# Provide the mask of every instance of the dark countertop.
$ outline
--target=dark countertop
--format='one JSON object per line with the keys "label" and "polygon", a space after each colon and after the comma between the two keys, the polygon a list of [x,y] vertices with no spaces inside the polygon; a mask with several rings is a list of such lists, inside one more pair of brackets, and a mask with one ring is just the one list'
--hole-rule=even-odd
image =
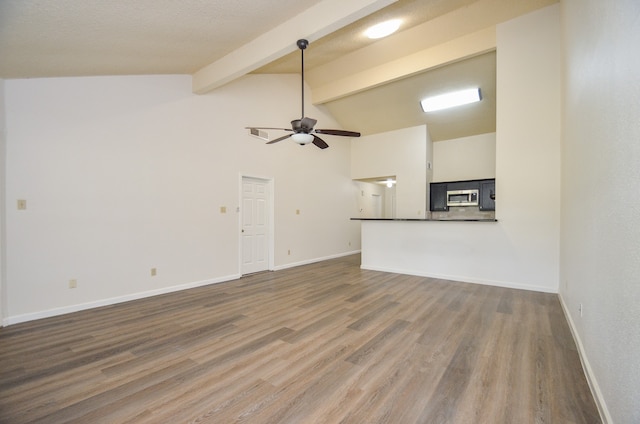
{"label": "dark countertop", "polygon": [[402,218],[350,218],[351,220],[372,221],[401,221],[424,222],[478,222],[497,222],[497,219],[424,219]]}

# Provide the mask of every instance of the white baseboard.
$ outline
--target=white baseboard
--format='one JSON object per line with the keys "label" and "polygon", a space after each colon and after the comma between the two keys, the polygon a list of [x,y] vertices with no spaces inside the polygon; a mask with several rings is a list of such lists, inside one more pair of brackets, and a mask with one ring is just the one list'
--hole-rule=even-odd
{"label": "white baseboard", "polygon": [[298,262],[281,265],[274,267],[273,271],[277,271],[281,270],[314,263],[346,256],[348,256],[360,253],[360,250],[354,250],[356,251],[345,252],[333,255],[301,261]]}
{"label": "white baseboard", "polygon": [[[94,308],[111,305],[144,298],[213,284],[239,279],[242,274],[235,274],[213,279],[183,284],[164,288],[105,299],[79,304],[30,313],[6,317],[2,321],[2,325],[6,326],[61,315]],[[275,271],[332,259],[360,253],[360,250],[357,250],[328,256],[278,266],[273,269]]]}
{"label": "white baseboard", "polygon": [[469,283],[487,285],[500,287],[517,289],[541,292],[550,293],[557,293],[557,290],[544,286],[529,285],[516,283],[505,281],[489,280],[457,275],[445,275],[429,273],[407,269],[399,269],[362,265],[361,269],[411,275],[447,280]]}
{"label": "white baseboard", "polygon": [[94,308],[111,305],[153,296],[214,284],[234,280],[242,277],[238,274],[236,274],[213,279],[189,283],[148,291],[95,301],[36,312],[7,317],[2,322],[3,326],[7,326],[24,322],[66,314]]}
{"label": "white baseboard", "polygon": [[568,324],[578,351],[581,362],[587,381],[593,396],[603,424],[613,424],[613,421],[609,412],[605,401],[594,374],[589,362],[581,340],[572,317],[566,304],[561,294],[558,294],[559,299],[566,319]]}

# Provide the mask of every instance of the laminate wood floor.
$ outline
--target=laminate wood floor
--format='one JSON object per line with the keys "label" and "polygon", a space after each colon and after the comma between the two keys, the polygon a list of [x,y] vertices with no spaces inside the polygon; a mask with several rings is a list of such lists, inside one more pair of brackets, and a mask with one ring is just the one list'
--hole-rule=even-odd
{"label": "laminate wood floor", "polygon": [[12,326],[0,330],[0,423],[395,423],[596,423],[601,422],[581,367],[576,348],[556,295],[362,270],[358,255],[283,270],[247,276],[238,280]]}

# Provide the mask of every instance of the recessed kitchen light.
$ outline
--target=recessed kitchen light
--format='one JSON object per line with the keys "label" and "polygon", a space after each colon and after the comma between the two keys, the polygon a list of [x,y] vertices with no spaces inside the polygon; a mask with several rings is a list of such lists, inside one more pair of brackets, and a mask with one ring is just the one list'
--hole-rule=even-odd
{"label": "recessed kitchen light", "polygon": [[397,31],[400,26],[402,21],[399,19],[395,19],[387,21],[371,26],[365,32],[366,36],[371,39],[376,39],[385,37]]}
{"label": "recessed kitchen light", "polygon": [[421,105],[424,112],[431,112],[480,101],[481,97],[480,88],[472,88],[443,94],[426,98],[421,101]]}

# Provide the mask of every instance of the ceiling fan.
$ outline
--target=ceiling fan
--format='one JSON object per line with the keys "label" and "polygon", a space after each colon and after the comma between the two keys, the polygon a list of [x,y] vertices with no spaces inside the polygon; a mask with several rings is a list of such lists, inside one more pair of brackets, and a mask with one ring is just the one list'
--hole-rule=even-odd
{"label": "ceiling fan", "polygon": [[342,136],[351,137],[360,137],[360,132],[332,129],[314,129],[317,120],[304,116],[304,51],[307,47],[309,43],[306,39],[301,39],[297,41],[297,45],[301,52],[302,108],[301,119],[296,119],[291,121],[291,129],[285,128],[257,127],[246,127],[246,129],[253,130],[279,130],[291,132],[291,133],[268,142],[265,144],[273,144],[291,137],[297,144],[304,145],[311,143],[322,149],[329,147],[327,143],[315,134],[321,134]]}

